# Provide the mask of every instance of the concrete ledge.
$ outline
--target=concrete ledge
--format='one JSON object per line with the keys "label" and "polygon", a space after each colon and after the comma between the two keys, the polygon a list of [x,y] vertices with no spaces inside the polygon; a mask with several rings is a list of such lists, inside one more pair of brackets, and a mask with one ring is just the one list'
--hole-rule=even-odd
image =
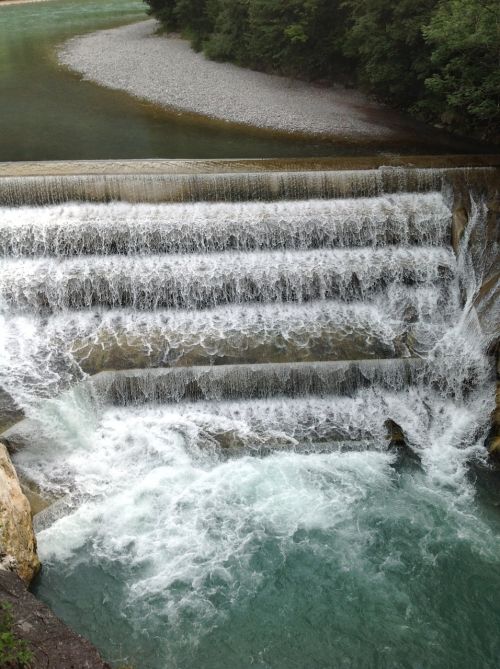
{"label": "concrete ledge", "polygon": [[339,170],[359,170],[372,169],[384,166],[393,167],[424,168],[483,167],[500,167],[500,154],[465,155],[417,156],[385,156],[357,157],[258,159],[169,160],[163,159],[72,161],[6,162],[0,162],[0,177],[87,175],[165,174],[180,175],[262,172],[284,172]]}
{"label": "concrete ledge", "polygon": [[[175,202],[229,202],[290,200],[324,198],[374,197],[386,193],[440,190],[444,182],[471,185],[498,182],[497,168],[490,166],[467,166],[435,167],[376,165],[345,169],[345,165],[321,161],[242,161],[158,162],[140,161],[132,163],[96,163],[82,164],[82,173],[76,173],[79,164],[52,164],[45,168],[53,174],[0,174],[0,206],[13,207],[58,204],[66,202],[105,202],[118,201],[150,203]],[[66,172],[54,173],[65,168]]]}

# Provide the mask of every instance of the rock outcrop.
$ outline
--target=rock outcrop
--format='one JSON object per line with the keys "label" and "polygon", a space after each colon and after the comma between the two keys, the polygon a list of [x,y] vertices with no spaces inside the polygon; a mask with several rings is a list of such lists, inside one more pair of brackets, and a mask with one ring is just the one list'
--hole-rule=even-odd
{"label": "rock outcrop", "polygon": [[33,659],[29,665],[31,669],[111,669],[91,643],[70,629],[55,616],[48,608],[26,589],[22,581],[14,572],[0,571],[0,601],[7,602],[11,605],[14,622],[13,631],[18,637],[24,639],[33,655]]}
{"label": "rock outcrop", "polygon": [[13,625],[12,631],[16,637],[25,641],[29,650],[32,654],[32,659],[29,664],[30,669],[110,669],[109,665],[103,660],[91,643],[70,629],[56,617],[46,606],[27,590],[27,586],[39,570],[40,566],[36,550],[36,541],[33,529],[31,508],[11,461],[6,446],[0,442],[0,602],[10,604],[12,613]]}
{"label": "rock outcrop", "polygon": [[[500,169],[496,167],[483,174],[480,180],[471,182],[470,175],[465,172],[453,180],[454,199],[452,223],[452,245],[458,256],[461,252],[462,239],[466,240],[467,252],[471,262],[477,284],[473,303],[475,314],[489,354],[496,357],[496,407],[492,414],[491,429],[486,442],[491,455],[500,458],[500,268],[500,188]],[[473,204],[471,192],[476,201],[475,205],[479,207],[480,215],[475,223],[471,220],[473,212]]]}
{"label": "rock outcrop", "polygon": [[17,475],[5,446],[0,443],[0,560],[4,567],[14,569],[21,579],[28,585],[40,567],[36,549],[36,540],[33,529],[31,508],[27,498],[23,493]]}
{"label": "rock outcrop", "polygon": [[492,420],[492,425],[489,442],[489,448],[490,454],[496,458],[500,458],[500,345],[497,350],[497,357],[496,372],[497,376],[496,393],[496,407],[493,413]]}

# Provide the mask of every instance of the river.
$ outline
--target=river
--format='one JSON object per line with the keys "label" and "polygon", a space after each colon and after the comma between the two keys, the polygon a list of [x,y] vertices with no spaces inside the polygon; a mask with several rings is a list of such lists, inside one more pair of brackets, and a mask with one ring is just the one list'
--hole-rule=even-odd
{"label": "river", "polygon": [[[16,467],[37,489],[60,500],[36,518],[39,551],[44,567],[33,589],[67,623],[90,639],[113,665],[145,669],[497,669],[499,654],[500,525],[498,475],[488,464],[484,445],[494,403],[494,369],[471,306],[479,282],[464,246],[457,257],[450,246],[453,200],[447,177],[439,170],[384,170],[356,172],[245,174],[18,177],[4,179],[0,220],[0,386],[32,420],[27,446],[14,455]],[[132,0],[57,0],[2,8],[0,14],[1,160],[182,157],[301,156],[363,151],[367,148],[285,138],[172,115],[127,96],[85,82],[57,65],[54,48],[71,35],[141,19],[144,6]],[[486,225],[486,204],[471,188],[469,229]],[[391,443],[388,418],[402,428],[407,445]],[[109,202],[109,194],[132,193],[131,201]],[[484,259],[498,249],[484,244]]]}
{"label": "river", "polygon": [[139,0],[52,0],[44,2],[0,6],[0,161],[143,158],[223,158],[290,157],[332,155],[366,155],[374,152],[433,153],[463,152],[474,147],[460,143],[418,124],[404,138],[386,143],[347,143],[341,138],[333,140],[283,136],[272,132],[234,126],[222,121],[209,121],[187,114],[167,111],[154,105],[82,80],[79,76],[58,65],[56,47],[72,36],[140,20],[146,18],[145,5]]}
{"label": "river", "polygon": [[245,157],[327,155],[333,150],[330,142],[292,140],[273,135],[234,128],[224,123],[204,123],[184,115],[168,112],[119,92],[111,91],[88,82],[82,82],[79,77],[58,65],[55,53],[56,46],[72,36],[146,18],[145,5],[139,0],[55,0],[48,2],[11,5],[0,8],[0,83],[1,105],[0,161],[29,160],[167,157],[178,158]]}
{"label": "river", "polygon": [[[11,182],[10,203],[30,189],[51,195],[56,203],[42,207],[4,206],[0,222],[1,385],[40,427],[30,428],[27,446],[14,456],[18,471],[59,502],[36,517],[42,572],[35,591],[60,617],[91,640],[115,666],[130,665],[139,669],[291,669],[318,668],[495,669],[500,651],[498,477],[488,468],[484,444],[494,403],[494,372],[470,305],[478,278],[463,253],[456,257],[449,245],[452,201],[441,170],[381,171],[243,175],[250,193],[277,193],[276,183],[297,200],[233,202],[224,175],[200,175],[197,179],[219,196],[219,202],[192,202],[193,192],[207,192],[194,179],[183,203],[146,202],[152,182],[181,196],[176,177],[136,176],[132,191],[142,202],[100,202],[96,180],[93,202],[65,202],[79,177]],[[411,450],[390,446],[386,419],[400,424]],[[471,228],[485,229],[485,204],[472,199]]]}

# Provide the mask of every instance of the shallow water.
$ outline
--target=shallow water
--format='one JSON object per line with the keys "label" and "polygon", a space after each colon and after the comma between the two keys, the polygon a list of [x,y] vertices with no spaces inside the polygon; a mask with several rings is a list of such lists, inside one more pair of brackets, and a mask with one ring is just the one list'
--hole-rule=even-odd
{"label": "shallow water", "polygon": [[56,57],[56,47],[72,36],[147,18],[144,4],[139,0],[52,0],[48,2],[30,3],[0,7],[0,161],[79,159],[156,158],[237,158],[334,155],[365,155],[372,152],[437,153],[476,150],[475,145],[462,142],[457,143],[423,126],[417,125],[403,139],[371,146],[367,142],[359,143],[281,137],[272,133],[234,127],[228,123],[208,121],[175,112],[168,112],[144,101],[81,80],[79,76],[59,66]]}

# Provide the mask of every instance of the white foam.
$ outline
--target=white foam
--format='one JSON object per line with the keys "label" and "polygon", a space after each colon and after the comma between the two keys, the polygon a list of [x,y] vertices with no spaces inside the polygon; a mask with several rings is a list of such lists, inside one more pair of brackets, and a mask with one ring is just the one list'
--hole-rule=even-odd
{"label": "white foam", "polygon": [[[467,437],[478,417],[467,411],[457,423],[457,407],[442,403],[430,423],[418,394],[381,396],[368,390],[355,398],[280,402],[226,403],[144,408],[108,409],[91,429],[86,425],[84,441],[80,436],[62,440],[58,448],[53,446],[43,467],[51,472],[52,481],[59,476],[79,499],[77,508],[38,534],[40,556],[45,563],[74,565],[83,551],[90,551],[94,559],[127,567],[127,598],[132,611],[152,608],[154,615],[166,614],[172,626],[185,610],[193,613],[195,626],[221,613],[212,606],[208,592],[223,586],[226,600],[249,596],[259,586],[261,575],[252,565],[252,559],[268,536],[287,552],[297,533],[315,530],[337,534],[340,568],[348,570],[362,558],[375,530],[369,523],[358,525],[372,503],[382,505],[392,498],[397,480],[393,468],[395,456],[384,451],[386,443],[380,421],[387,415],[401,419],[406,411],[405,428],[411,436],[418,435],[415,446],[423,459],[425,475],[415,476],[405,494],[412,501],[446,508],[456,532],[474,533],[474,523],[466,515],[474,491],[464,478],[464,464],[472,454],[471,448],[450,438],[450,427],[456,437]],[[220,452],[210,447],[212,435],[222,430],[238,432],[251,443],[263,435],[292,435],[306,417],[319,431],[328,419],[351,429],[371,428],[381,450],[303,454],[289,447],[266,457],[221,458]],[[424,553],[430,549],[424,544],[418,549]]]}
{"label": "white foam", "polygon": [[153,205],[121,203],[99,204],[70,204],[42,207],[0,208],[0,254],[9,256],[86,254],[184,252],[222,251],[230,249],[249,250],[264,248],[308,248],[320,246],[383,245],[388,243],[438,245],[449,244],[451,214],[440,193],[398,194],[380,197],[339,200],[324,200],[230,203],[197,203]]}
{"label": "white foam", "polygon": [[300,301],[334,298],[348,299],[365,298],[394,282],[408,282],[429,285],[454,273],[455,259],[452,252],[443,248],[428,247],[388,248],[373,248],[246,253],[236,252],[163,256],[102,256],[76,257],[63,260],[50,258],[26,259],[4,259],[0,267],[0,305],[14,309],[24,309],[35,313],[70,308],[87,308],[98,305],[117,307],[129,306],[138,309],[155,309],[159,307],[193,308],[210,307],[225,303]]}
{"label": "white foam", "polygon": [[[95,550],[107,559],[132,561],[141,575],[130,587],[130,597],[142,599],[161,593],[178,580],[191,584],[194,606],[203,607],[203,594],[199,586],[208,575],[216,573],[229,580],[234,577],[226,567],[227,560],[247,562],[265,531],[288,538],[299,528],[334,528],[339,521],[346,523],[346,517],[365,496],[367,482],[373,490],[388,483],[392,456],[380,453],[305,455],[287,452],[262,459],[247,457],[225,461],[186,446],[196,433],[196,418],[157,409],[145,412],[109,410],[92,436],[93,447],[68,450],[65,459],[66,466],[74,472],[77,489],[85,493],[86,499],[74,513],[57,521],[38,535],[40,555],[46,561],[69,559],[72,554],[91,539]],[[174,616],[176,602],[172,601],[170,611]]]}

